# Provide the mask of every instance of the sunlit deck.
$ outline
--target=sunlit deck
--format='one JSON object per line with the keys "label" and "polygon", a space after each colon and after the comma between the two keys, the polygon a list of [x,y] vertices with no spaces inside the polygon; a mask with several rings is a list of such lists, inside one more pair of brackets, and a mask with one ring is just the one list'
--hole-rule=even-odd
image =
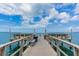
{"label": "sunlit deck", "polygon": [[38,41],[35,46],[27,48],[23,54],[23,56],[57,56],[57,54],[54,50],[53,48],[52,50],[52,48],[48,42],[44,39],[44,36],[40,36],[39,38],[38,36]]}

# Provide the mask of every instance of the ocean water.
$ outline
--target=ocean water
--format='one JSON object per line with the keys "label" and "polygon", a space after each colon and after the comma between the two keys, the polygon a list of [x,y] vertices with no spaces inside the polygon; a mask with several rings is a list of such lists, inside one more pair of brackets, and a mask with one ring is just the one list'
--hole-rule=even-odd
{"label": "ocean water", "polygon": [[5,43],[10,42],[10,38],[14,36],[12,35],[17,32],[9,33],[11,32],[0,32],[0,44],[4,44]]}
{"label": "ocean water", "polygon": [[79,32],[73,32],[72,35],[72,42],[78,45],[79,45]]}
{"label": "ocean water", "polygon": [[[13,33],[5,32],[0,32],[0,44],[2,44],[6,43],[10,41],[10,37],[13,36]],[[73,32],[72,35],[72,42],[78,45],[79,45],[79,32]],[[71,35],[70,32],[69,35]]]}
{"label": "ocean water", "polygon": [[[0,45],[4,44],[8,42],[10,42],[11,35],[12,37],[14,33],[6,32],[0,32]],[[11,50],[9,45],[8,48],[7,46],[5,53],[6,51],[6,55],[8,56],[10,52],[11,53],[13,49],[17,47],[18,43],[17,41],[15,44],[11,44]]]}
{"label": "ocean water", "polygon": [[0,32],[0,44],[2,44],[6,43],[10,41],[9,38],[10,40],[10,33],[8,32]]}

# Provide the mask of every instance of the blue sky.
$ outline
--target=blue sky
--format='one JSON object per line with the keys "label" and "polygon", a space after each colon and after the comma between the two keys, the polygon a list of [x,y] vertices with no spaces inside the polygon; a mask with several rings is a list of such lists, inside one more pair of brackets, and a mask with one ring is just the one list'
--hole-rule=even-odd
{"label": "blue sky", "polygon": [[33,28],[38,29],[35,31],[40,32],[44,32],[45,27],[46,28],[48,32],[59,32],[70,31],[70,29],[73,29],[73,31],[79,31],[79,4],[75,3],[50,3],[38,4],[40,3],[36,4],[32,3],[33,4],[24,4],[20,3],[12,4],[2,3],[4,4],[0,4],[0,31],[9,31],[9,29],[10,27],[12,31],[16,32],[20,31],[19,32],[34,32],[33,30],[35,29]]}

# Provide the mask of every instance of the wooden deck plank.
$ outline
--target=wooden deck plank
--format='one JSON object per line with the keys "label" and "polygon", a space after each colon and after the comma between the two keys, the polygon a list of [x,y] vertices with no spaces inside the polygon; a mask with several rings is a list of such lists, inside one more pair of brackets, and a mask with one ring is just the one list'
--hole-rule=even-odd
{"label": "wooden deck plank", "polygon": [[57,54],[54,50],[46,40],[44,40],[44,36],[40,36],[39,38],[38,36],[38,41],[35,46],[27,48],[27,50],[25,50],[25,53],[24,51],[23,56],[57,56]]}

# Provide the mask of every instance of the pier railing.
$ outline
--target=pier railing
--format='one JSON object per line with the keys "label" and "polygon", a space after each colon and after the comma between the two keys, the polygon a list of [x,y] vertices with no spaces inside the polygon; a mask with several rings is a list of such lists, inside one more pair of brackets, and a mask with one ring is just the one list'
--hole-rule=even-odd
{"label": "pier railing", "polygon": [[15,44],[17,42],[21,43],[20,44],[20,46],[16,51],[9,55],[12,56],[13,56],[17,54],[18,53],[20,55],[22,55],[24,47],[28,45],[30,41],[26,42],[28,39],[31,39],[29,35],[28,37],[23,38],[25,37],[23,37],[19,39],[14,40],[10,42],[0,45],[0,56],[6,56],[7,52],[6,54],[6,48],[13,44]]}
{"label": "pier railing", "polygon": [[[68,55],[72,56],[79,56],[79,46],[75,44],[62,39],[58,38],[54,36],[50,36],[50,34],[47,38],[47,39],[53,48],[55,48],[55,52],[56,51],[58,55],[62,55],[63,54],[65,56],[70,56]],[[71,54],[70,52],[71,50]],[[61,46],[61,47],[60,48],[60,46]],[[61,48],[62,47],[64,48]],[[68,53],[69,53],[70,54],[68,54]]]}

